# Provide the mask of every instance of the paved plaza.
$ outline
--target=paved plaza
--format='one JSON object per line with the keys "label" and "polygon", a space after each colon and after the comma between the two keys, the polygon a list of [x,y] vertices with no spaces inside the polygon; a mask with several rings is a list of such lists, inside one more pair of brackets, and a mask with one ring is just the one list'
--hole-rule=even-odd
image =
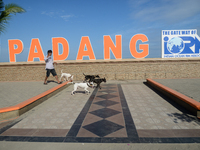
{"label": "paved plaza", "polygon": [[[14,120],[10,120],[9,122],[2,122],[0,125],[0,141],[7,142],[60,142],[64,143],[68,142],[73,143],[141,143],[174,143],[178,144],[191,143],[200,143],[200,120],[198,119],[189,112],[175,103],[167,97],[158,92],[146,84],[144,80],[131,80],[127,81],[110,81],[101,84],[102,89],[97,89],[89,88],[90,93],[88,95],[81,89],[72,96],[73,85],[71,85],[66,88],[39,105]],[[58,85],[52,82],[48,84],[46,88],[40,81],[40,84],[34,86],[40,89],[53,87]],[[163,85],[170,82],[163,79]],[[199,145],[192,145],[199,149]],[[25,89],[23,93],[27,92]]]}
{"label": "paved plaza", "polygon": [[12,106],[16,105],[24,101],[40,94],[58,85],[56,82],[49,82],[49,84],[45,86],[44,86],[42,81],[37,81],[33,82],[0,82],[0,108]]}

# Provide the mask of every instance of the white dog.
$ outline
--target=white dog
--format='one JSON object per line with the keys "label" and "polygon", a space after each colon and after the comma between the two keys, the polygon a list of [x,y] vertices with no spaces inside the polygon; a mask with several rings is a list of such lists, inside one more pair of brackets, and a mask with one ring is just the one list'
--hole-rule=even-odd
{"label": "white dog", "polygon": [[93,82],[89,82],[91,83],[75,83],[74,85],[74,89],[71,93],[71,95],[74,95],[74,93],[80,86],[80,88],[84,88],[85,92],[87,92],[87,94],[90,93],[87,89],[89,87],[93,87],[94,83],[93,85]]}
{"label": "white dog", "polygon": [[71,74],[65,73],[62,72],[63,68],[61,71],[61,75],[60,80],[61,82],[61,78],[64,77],[65,82],[67,78],[67,82],[69,78],[72,80],[73,80],[73,76]]}

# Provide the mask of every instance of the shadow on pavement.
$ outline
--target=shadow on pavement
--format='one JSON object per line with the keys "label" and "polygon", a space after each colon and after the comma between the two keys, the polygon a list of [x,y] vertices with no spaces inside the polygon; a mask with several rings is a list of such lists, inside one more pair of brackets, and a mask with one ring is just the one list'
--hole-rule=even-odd
{"label": "shadow on pavement", "polygon": [[143,82],[144,86],[145,85],[153,91],[162,98],[170,104],[181,112],[183,113],[171,113],[167,115],[171,117],[172,117],[174,122],[174,123],[178,123],[177,120],[179,119],[183,122],[189,122],[187,123],[194,121],[198,124],[200,125],[200,120],[194,115],[189,111],[184,108],[175,102],[165,95],[160,92],[154,88],[147,84],[147,82]]}

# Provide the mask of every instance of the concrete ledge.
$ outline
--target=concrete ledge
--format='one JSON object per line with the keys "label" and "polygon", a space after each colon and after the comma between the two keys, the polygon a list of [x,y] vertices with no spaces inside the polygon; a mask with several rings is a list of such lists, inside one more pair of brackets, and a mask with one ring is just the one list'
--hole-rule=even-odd
{"label": "concrete ledge", "polygon": [[[87,64],[94,63],[92,64],[106,63],[104,64],[111,63],[138,63],[145,62],[143,63],[149,62],[153,63],[168,62],[182,62],[180,61],[187,62],[200,62],[200,58],[141,58],[139,59],[113,59],[105,60],[101,59],[93,60],[72,60],[56,61],[59,64]],[[22,66],[41,65],[45,66],[45,62],[43,61],[39,61],[41,62],[2,62],[0,63],[0,67],[3,66]]]}
{"label": "concrete ledge", "polygon": [[199,118],[200,118],[200,103],[191,98],[188,97],[178,92],[163,85],[151,79],[147,79],[147,84],[151,85],[153,87],[161,92],[172,99],[180,105],[182,106],[191,112],[196,116]]}
{"label": "concrete ledge", "polygon": [[69,86],[69,82],[65,82],[51,89],[27,100],[14,106],[7,107],[1,108],[0,109],[0,121],[12,119],[17,117],[28,111],[34,107],[38,105],[54,95],[61,91],[68,86]]}

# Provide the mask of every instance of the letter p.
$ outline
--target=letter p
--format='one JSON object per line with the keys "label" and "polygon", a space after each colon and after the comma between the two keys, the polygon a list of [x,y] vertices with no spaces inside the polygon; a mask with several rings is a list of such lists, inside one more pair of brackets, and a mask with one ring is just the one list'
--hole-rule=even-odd
{"label": "letter p", "polygon": [[15,56],[16,54],[20,54],[23,50],[23,45],[22,41],[17,39],[12,39],[14,40],[8,40],[9,57],[10,61],[11,62],[16,62],[16,57]]}

